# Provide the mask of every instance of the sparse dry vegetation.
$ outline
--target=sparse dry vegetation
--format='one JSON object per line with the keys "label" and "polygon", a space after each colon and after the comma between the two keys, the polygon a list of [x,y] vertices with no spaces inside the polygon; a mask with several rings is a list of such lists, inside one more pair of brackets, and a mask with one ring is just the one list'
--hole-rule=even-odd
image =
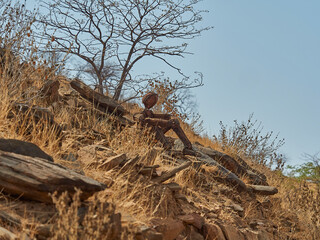
{"label": "sparse dry vegetation", "polygon": [[[211,223],[218,226],[231,225],[238,234],[254,234],[259,240],[261,235],[267,239],[320,239],[320,192],[319,185],[285,176],[281,172],[284,162],[278,151],[285,141],[273,137],[272,132],[261,136],[261,126],[250,117],[247,123],[235,123],[235,127],[229,130],[222,124],[221,133],[213,139],[202,137],[189,125],[182,122],[182,126],[191,141],[223,152],[237,159],[244,159],[250,166],[266,175],[269,184],[278,188],[278,194],[270,196],[262,196],[240,190],[215,176],[216,168],[212,166],[199,165],[197,157],[189,156],[165,156],[163,149],[158,147],[152,133],[147,129],[142,129],[134,125],[126,126],[120,125],[117,116],[104,114],[104,118],[96,114],[97,110],[68,87],[68,79],[58,74],[40,58],[35,58],[36,54],[23,55],[23,61],[20,57],[18,42],[29,38],[30,29],[28,24],[12,34],[10,39],[1,39],[0,106],[0,137],[26,140],[36,144],[53,157],[54,161],[105,184],[108,188],[95,194],[84,202],[80,201],[79,191],[71,197],[67,192],[60,195],[52,194],[53,204],[43,204],[22,199],[21,196],[10,196],[0,191],[0,226],[6,228],[22,238],[26,234],[32,239],[68,239],[151,239],[155,231],[143,230],[158,225],[161,233],[161,219],[179,219],[182,215],[196,214],[205,220],[206,224],[197,230],[185,221],[182,230],[176,239],[191,239],[195,231],[210,239],[206,229]],[[153,174],[157,175],[167,171],[180,164],[182,160],[193,162],[191,167],[181,171],[164,183],[156,183],[152,181]],[[51,80],[58,80],[60,84],[60,95],[57,101],[48,101],[39,93],[44,84]],[[102,169],[99,164],[110,157],[119,154],[125,154],[129,164],[107,170]],[[29,108],[25,111],[17,110],[17,103],[46,108],[54,115],[54,123],[49,117],[39,118],[36,112]],[[157,166],[157,172],[151,170],[145,174],[141,173],[147,166]],[[139,106],[126,102],[133,112],[139,111]],[[12,213],[11,222],[2,214]],[[176,189],[170,187],[169,183],[177,183]],[[4,14],[21,14],[12,10]],[[246,183],[246,176],[239,176]],[[33,44],[30,49],[36,50]]]}

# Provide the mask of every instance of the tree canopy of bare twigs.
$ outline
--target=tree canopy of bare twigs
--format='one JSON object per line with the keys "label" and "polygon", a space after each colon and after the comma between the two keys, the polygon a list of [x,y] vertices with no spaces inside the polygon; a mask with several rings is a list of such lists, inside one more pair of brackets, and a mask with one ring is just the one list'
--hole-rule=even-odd
{"label": "tree canopy of bare twigs", "polygon": [[[113,86],[114,99],[118,100],[126,85],[133,87],[142,82],[132,77],[132,70],[137,62],[146,57],[157,58],[176,70],[185,78],[180,68],[171,62],[172,57],[184,57],[187,53],[187,41],[199,36],[204,31],[211,27],[198,27],[197,23],[201,22],[204,11],[196,9],[196,5],[202,0],[54,0],[46,1],[42,0],[42,6],[44,10],[39,11],[44,13],[38,21],[46,26],[43,37],[53,40],[55,51],[71,53],[90,65],[98,81],[101,93],[103,91],[102,84],[105,79],[104,73],[107,60],[115,63],[121,68],[120,76]],[[202,77],[200,82],[194,81],[192,87],[202,86]]]}

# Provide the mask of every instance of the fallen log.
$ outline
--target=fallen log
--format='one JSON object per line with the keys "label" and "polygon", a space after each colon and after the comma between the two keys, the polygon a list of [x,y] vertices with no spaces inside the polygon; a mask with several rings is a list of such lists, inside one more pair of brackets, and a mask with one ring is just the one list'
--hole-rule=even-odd
{"label": "fallen log", "polygon": [[121,116],[127,112],[120,104],[111,98],[107,96],[101,94],[91,89],[90,87],[78,80],[72,80],[70,83],[71,87],[77,91],[78,92],[79,92],[82,97],[92,102],[95,106],[104,108],[106,112],[113,113],[113,114]]}
{"label": "fallen log", "polygon": [[176,167],[167,172],[165,172],[162,176],[152,179],[153,182],[157,183],[161,183],[175,176],[175,174],[189,167],[192,163],[191,161],[188,161]]}
{"label": "fallen log", "polygon": [[66,191],[71,194],[75,192],[75,188],[80,189],[82,193],[79,197],[83,200],[87,198],[96,192],[104,189],[105,185],[83,175],[77,173],[58,164],[39,158],[30,157],[17,154],[0,151],[0,189],[3,189],[7,194],[20,195],[24,198],[42,202],[46,202],[51,203],[52,201],[50,194],[56,192],[61,193]]}

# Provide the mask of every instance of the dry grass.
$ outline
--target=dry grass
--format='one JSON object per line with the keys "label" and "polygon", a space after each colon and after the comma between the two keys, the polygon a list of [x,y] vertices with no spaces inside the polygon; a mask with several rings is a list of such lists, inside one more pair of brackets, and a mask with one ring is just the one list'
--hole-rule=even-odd
{"label": "dry grass", "polygon": [[[45,107],[50,105],[37,93],[43,84],[50,79],[62,79],[62,76],[55,76],[54,69],[50,69],[40,61],[35,63],[32,58],[22,65],[18,59],[14,60],[8,48],[1,59],[0,84],[0,138],[13,138],[33,142],[54,157],[55,161],[97,177],[103,182],[112,180],[113,184],[105,191],[101,192],[82,204],[77,193],[71,198],[66,193],[59,196],[54,195],[53,199],[57,214],[46,223],[52,224],[53,239],[102,239],[113,234],[114,215],[119,211],[131,215],[136,223],[148,225],[149,220],[154,217],[173,218],[181,214],[191,212],[198,212],[205,217],[211,214],[215,214],[215,220],[231,222],[239,218],[239,214],[224,204],[230,200],[244,207],[244,213],[240,220],[248,224],[253,220],[264,218],[271,230],[274,224],[276,234],[283,239],[320,239],[320,188],[313,188],[307,183],[283,176],[280,171],[272,171],[262,162],[256,161],[247,154],[240,153],[243,142],[235,141],[228,145],[222,141],[213,141],[208,137],[203,137],[195,134],[187,124],[181,122],[182,127],[191,141],[196,142],[235,157],[241,157],[254,168],[266,174],[269,184],[278,188],[279,193],[272,197],[265,197],[253,196],[247,193],[239,193],[237,190],[217,182],[210,172],[210,167],[202,167],[198,169],[189,168],[180,172],[171,180],[179,184],[182,188],[181,193],[185,195],[188,201],[176,199],[173,192],[167,187],[161,184],[154,184],[150,181],[150,177],[139,174],[141,166],[159,164],[163,170],[171,168],[174,163],[168,163],[161,155],[161,150],[154,148],[155,144],[154,136],[148,130],[135,127],[120,128],[112,116],[106,119],[99,119],[91,107],[78,108],[62,104],[52,109],[56,122],[63,127],[63,138],[57,134],[57,129],[46,121],[36,121],[32,114],[11,114],[15,103],[25,103]],[[139,155],[138,163],[130,168],[114,170],[107,172],[85,169],[82,165],[66,161],[63,157],[71,153],[76,156],[78,151],[86,145],[102,144],[118,153],[126,153],[129,159],[133,159]],[[9,211],[14,210],[15,201],[0,193],[0,210]],[[133,239],[135,228],[131,226],[127,226],[122,229],[121,239]],[[141,110],[137,105],[127,103],[133,113]],[[28,224],[25,228],[30,236],[36,233]],[[86,209],[85,215],[79,216],[80,209]],[[171,130],[169,136],[176,137]],[[35,218],[35,224],[39,224]]]}

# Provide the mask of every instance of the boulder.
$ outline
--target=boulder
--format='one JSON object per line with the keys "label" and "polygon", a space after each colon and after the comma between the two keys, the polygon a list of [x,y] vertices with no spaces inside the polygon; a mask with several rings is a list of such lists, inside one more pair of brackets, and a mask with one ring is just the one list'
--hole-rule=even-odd
{"label": "boulder", "polygon": [[210,224],[206,223],[203,228],[203,232],[204,232],[205,239],[216,240],[226,240],[224,235],[222,231],[218,225],[214,224]]}
{"label": "boulder", "polygon": [[106,186],[90,178],[75,172],[58,164],[52,162],[41,158],[27,156],[6,152],[0,151],[0,189],[3,189],[7,193],[21,196],[24,198],[42,202],[47,202],[51,203],[52,201],[50,194],[56,192],[61,193],[66,191],[71,194],[74,193],[76,188],[82,191],[80,198],[83,200],[87,198],[96,192],[104,189]]}
{"label": "boulder", "polygon": [[177,238],[185,229],[185,227],[182,221],[169,218],[165,219],[160,219],[156,218],[151,220],[151,223],[156,226],[155,229],[159,232],[163,234],[163,239],[168,240],[173,240]]}
{"label": "boulder", "polygon": [[221,229],[223,232],[226,239],[227,240],[233,240],[237,239],[238,240],[246,240],[245,236],[236,228],[230,225],[220,225]]}
{"label": "boulder", "polygon": [[81,94],[81,96],[94,104],[97,108],[106,112],[113,113],[113,114],[121,116],[127,112],[118,102],[109,97],[99,93],[93,90],[88,86],[79,80],[74,79],[70,83],[71,87]]}
{"label": "boulder", "polygon": [[204,225],[204,218],[199,215],[195,213],[193,213],[191,214],[183,215],[178,217],[179,219],[188,224],[192,225],[198,229],[201,230],[203,225]]}
{"label": "boulder", "polygon": [[15,139],[6,139],[0,138],[0,150],[6,152],[10,152],[22,155],[33,157],[41,158],[53,162],[53,158],[40,149],[38,146],[32,143],[19,140]]}

